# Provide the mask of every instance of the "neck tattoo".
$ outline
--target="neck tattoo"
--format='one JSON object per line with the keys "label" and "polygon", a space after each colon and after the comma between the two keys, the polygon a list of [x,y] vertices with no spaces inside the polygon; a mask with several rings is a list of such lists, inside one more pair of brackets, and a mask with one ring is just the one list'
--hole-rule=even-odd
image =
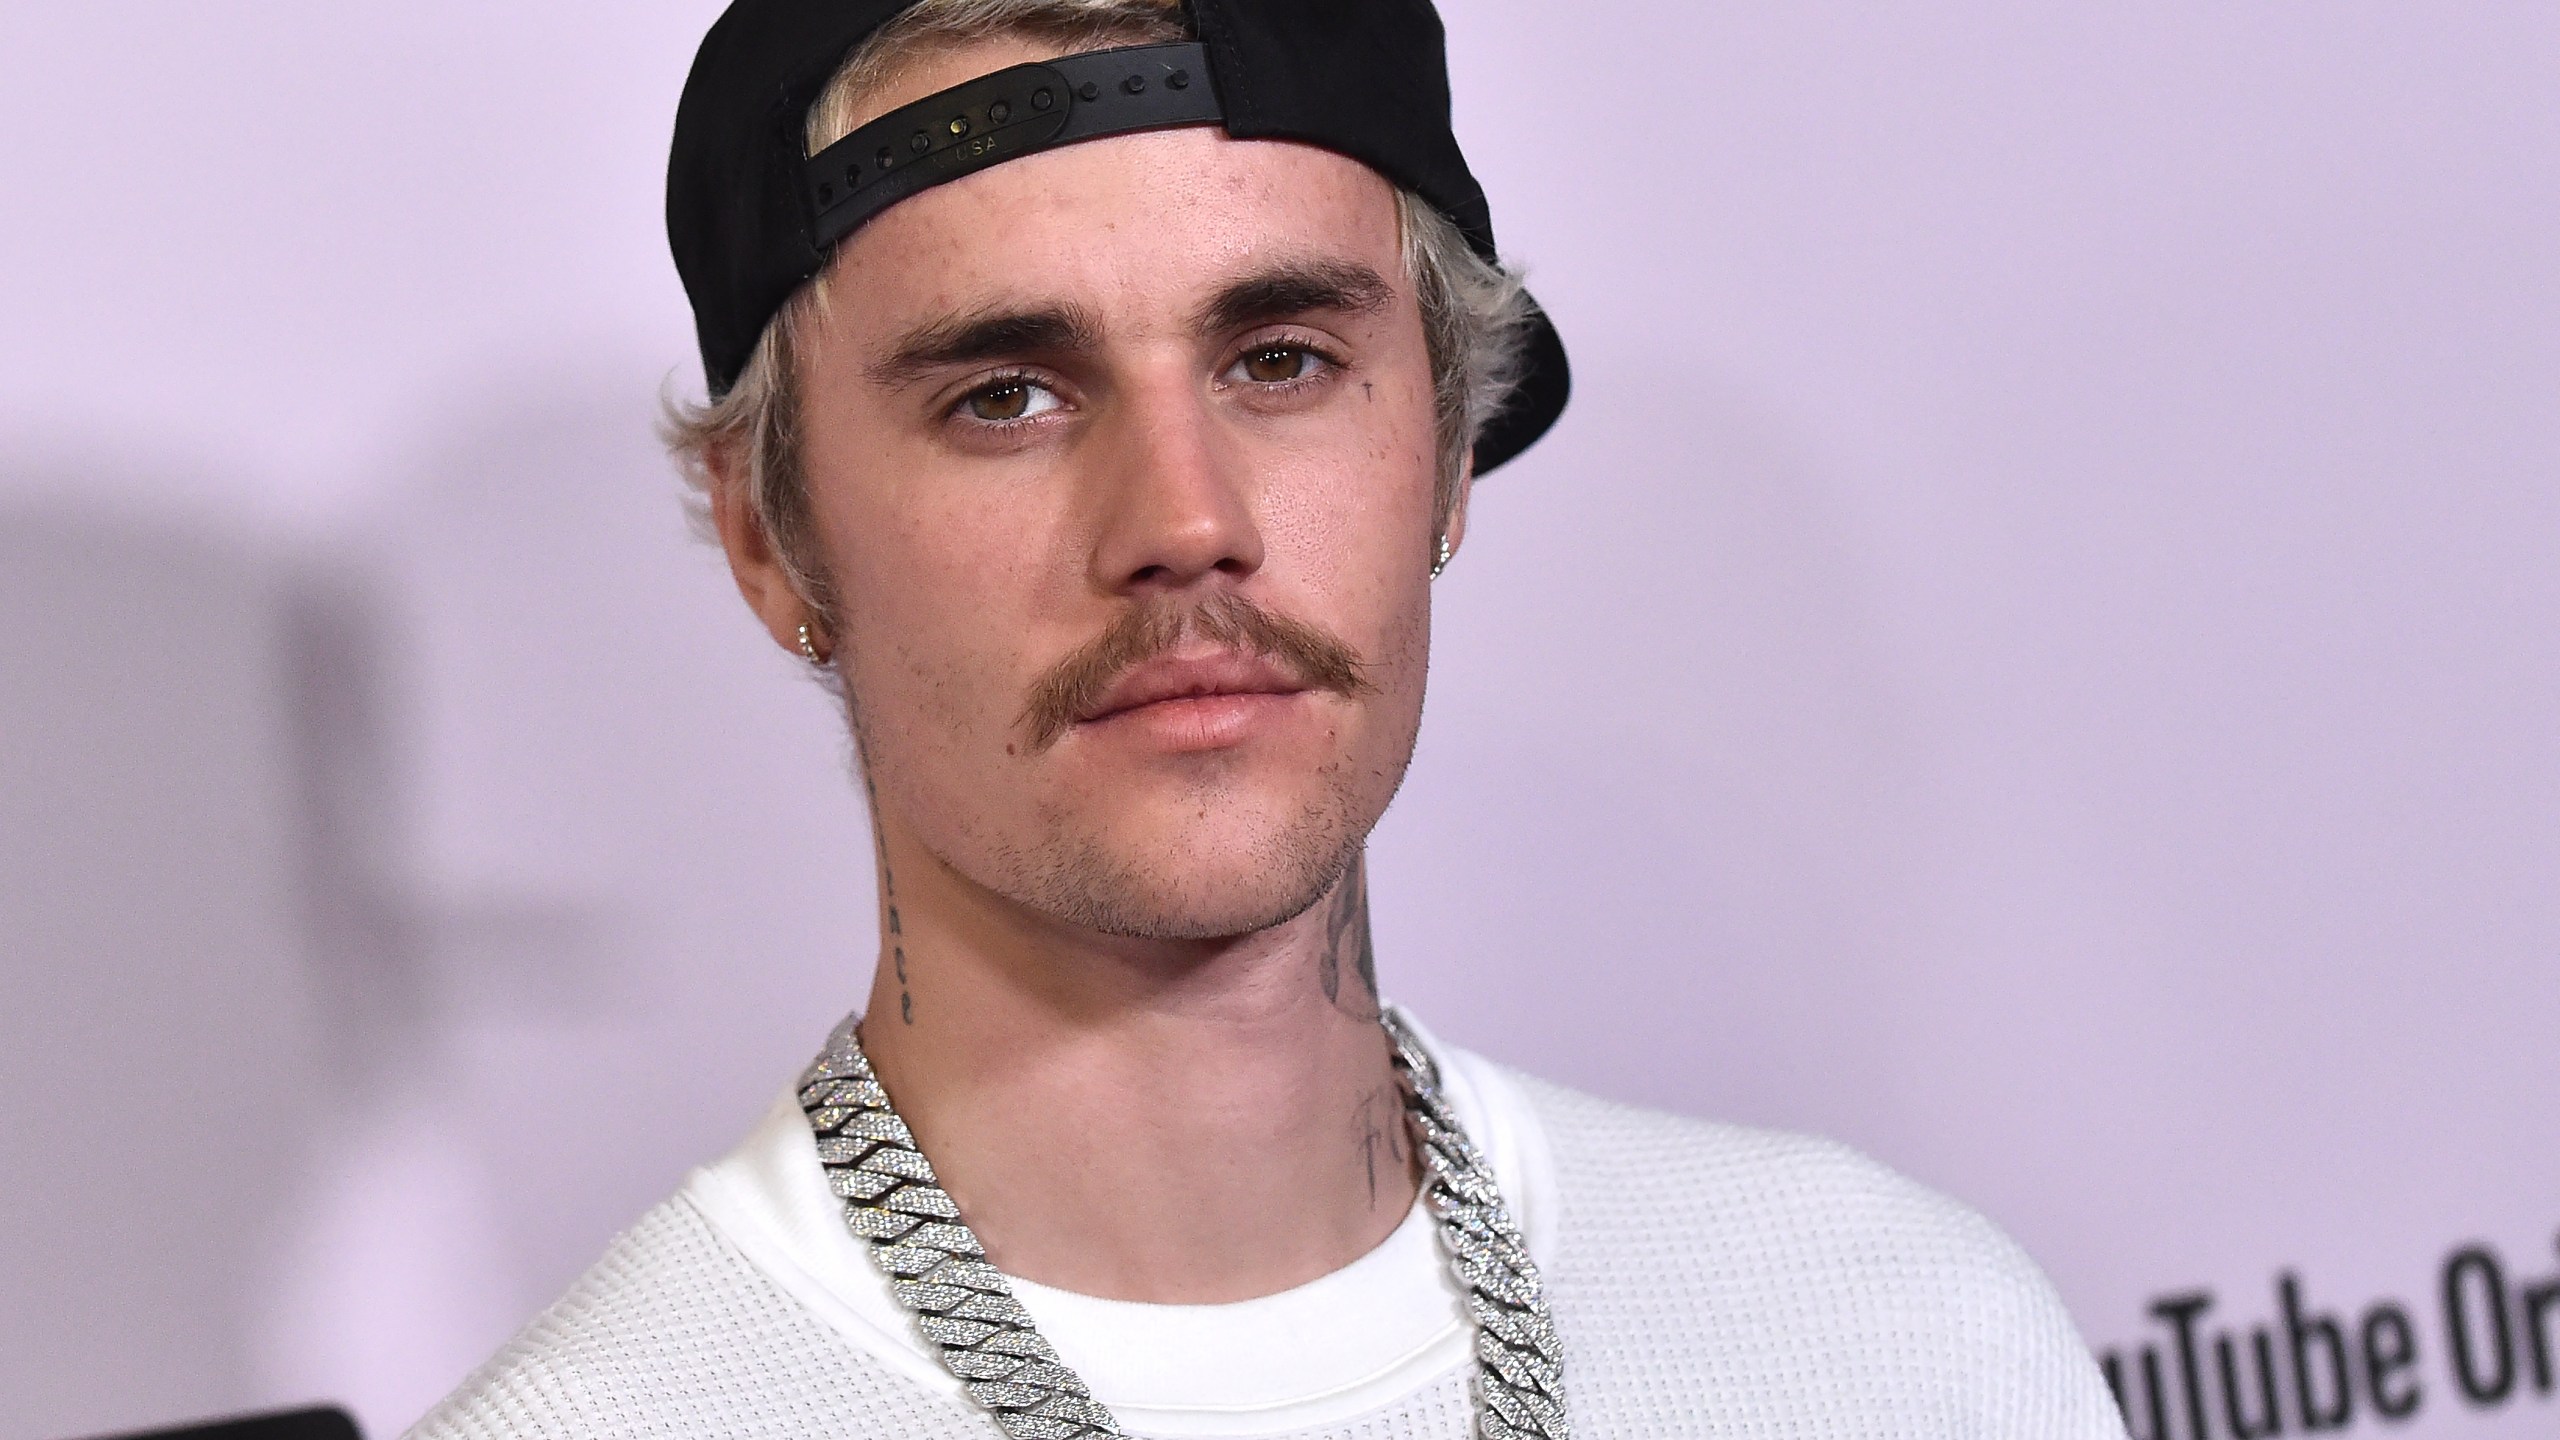
{"label": "neck tattoo", "polygon": [[[802,1080],[798,1096],[816,1136],[819,1157],[853,1235],[867,1241],[895,1296],[949,1370],[1010,1440],[1075,1440],[1122,1435],[1115,1418],[1042,1336],[945,1191],[876,1077],[856,1037],[857,1015],[841,1023]],[[1405,1098],[1406,1119],[1425,1164],[1424,1196],[1475,1331],[1475,1425],[1481,1440],[1570,1440],[1561,1373],[1561,1348],[1526,1241],[1502,1202],[1489,1161],[1465,1135],[1441,1087],[1436,1065],[1394,1008],[1380,1013]]]}

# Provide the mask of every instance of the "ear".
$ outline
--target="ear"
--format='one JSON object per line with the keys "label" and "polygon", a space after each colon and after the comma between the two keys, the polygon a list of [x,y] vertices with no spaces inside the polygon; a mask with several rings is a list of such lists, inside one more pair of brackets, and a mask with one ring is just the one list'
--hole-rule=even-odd
{"label": "ear", "polygon": [[710,516],[741,594],[778,646],[796,655],[799,651],[798,632],[801,624],[818,624],[818,618],[793,585],[771,535],[749,501],[742,455],[734,447],[714,446],[704,457],[712,481],[709,503]]}
{"label": "ear", "polygon": [[1452,558],[1461,546],[1465,532],[1474,475],[1474,450],[1471,444],[1462,466],[1462,470],[1440,532],[1447,540]]}

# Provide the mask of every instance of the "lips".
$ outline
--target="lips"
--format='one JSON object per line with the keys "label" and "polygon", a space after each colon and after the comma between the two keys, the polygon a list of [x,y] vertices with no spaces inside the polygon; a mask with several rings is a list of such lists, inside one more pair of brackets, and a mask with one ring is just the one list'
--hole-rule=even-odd
{"label": "lips", "polygon": [[1105,690],[1097,702],[1076,714],[1079,725],[1104,721],[1165,702],[1235,696],[1300,694],[1308,688],[1287,670],[1266,658],[1224,651],[1215,655],[1189,658],[1167,657],[1147,662],[1126,673]]}

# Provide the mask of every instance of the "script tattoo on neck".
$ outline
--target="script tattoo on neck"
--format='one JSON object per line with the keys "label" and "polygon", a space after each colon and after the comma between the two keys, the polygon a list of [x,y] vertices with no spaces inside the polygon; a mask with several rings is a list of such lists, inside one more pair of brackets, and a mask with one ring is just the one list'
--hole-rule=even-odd
{"label": "script tattoo on neck", "polygon": [[[1327,909],[1324,946],[1319,958],[1319,981],[1328,1002],[1356,1018],[1374,1020],[1381,1014],[1365,884],[1365,858],[1355,857],[1338,886]],[[1343,974],[1346,962],[1357,979],[1356,987],[1346,987]]]}
{"label": "script tattoo on neck", "polygon": [[1400,1169],[1407,1164],[1406,1135],[1407,1115],[1400,1087],[1391,1084],[1374,1088],[1362,1096],[1354,1111],[1354,1125],[1366,1180],[1369,1209],[1377,1207],[1381,1151],[1390,1166]]}
{"label": "script tattoo on neck", "polygon": [[864,784],[872,812],[881,891],[885,910],[886,938],[891,948],[894,974],[900,986],[899,1009],[902,1022],[912,1026],[914,1008],[910,986],[907,961],[903,947],[903,926],[895,888],[894,875],[888,859],[876,785],[870,778],[866,762]]}

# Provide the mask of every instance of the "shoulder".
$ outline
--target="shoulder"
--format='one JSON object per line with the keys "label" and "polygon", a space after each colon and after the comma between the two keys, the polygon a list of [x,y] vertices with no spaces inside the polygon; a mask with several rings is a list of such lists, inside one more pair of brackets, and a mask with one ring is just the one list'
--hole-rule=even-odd
{"label": "shoulder", "polygon": [[884,1435],[949,1433],[948,1403],[872,1365],[778,1288],[680,1195],[657,1206],[615,1241],[573,1286],[407,1433],[410,1440],[483,1440],[688,1434],[745,1437],[799,1437],[820,1430]]}
{"label": "shoulder", "polygon": [[1673,1234],[1684,1253],[1697,1254],[1701,1240],[1714,1257],[1752,1269],[1767,1263],[1886,1279],[1877,1269],[1894,1256],[1901,1274],[1965,1285],[1996,1282],[2004,1288],[2035,1273],[2014,1244],[1979,1214],[1840,1143],[1814,1136],[1706,1121],[1607,1101],[1514,1071],[1505,1073],[1535,1111],[1548,1150],[1560,1199],[1576,1233]]}
{"label": "shoulder", "polygon": [[2123,1432],[2091,1357],[2042,1272],[2012,1240],[1981,1215],[1839,1143],[1809,1136],[1708,1122],[1617,1104],[1514,1072],[1503,1072],[1536,1117],[1548,1155],[1557,1214],[1549,1285],[1578,1368],[1610,1394],[1679,1374],[1715,1391],[1733,1419],[1823,1421],[1836,1434],[2099,1437]]}

